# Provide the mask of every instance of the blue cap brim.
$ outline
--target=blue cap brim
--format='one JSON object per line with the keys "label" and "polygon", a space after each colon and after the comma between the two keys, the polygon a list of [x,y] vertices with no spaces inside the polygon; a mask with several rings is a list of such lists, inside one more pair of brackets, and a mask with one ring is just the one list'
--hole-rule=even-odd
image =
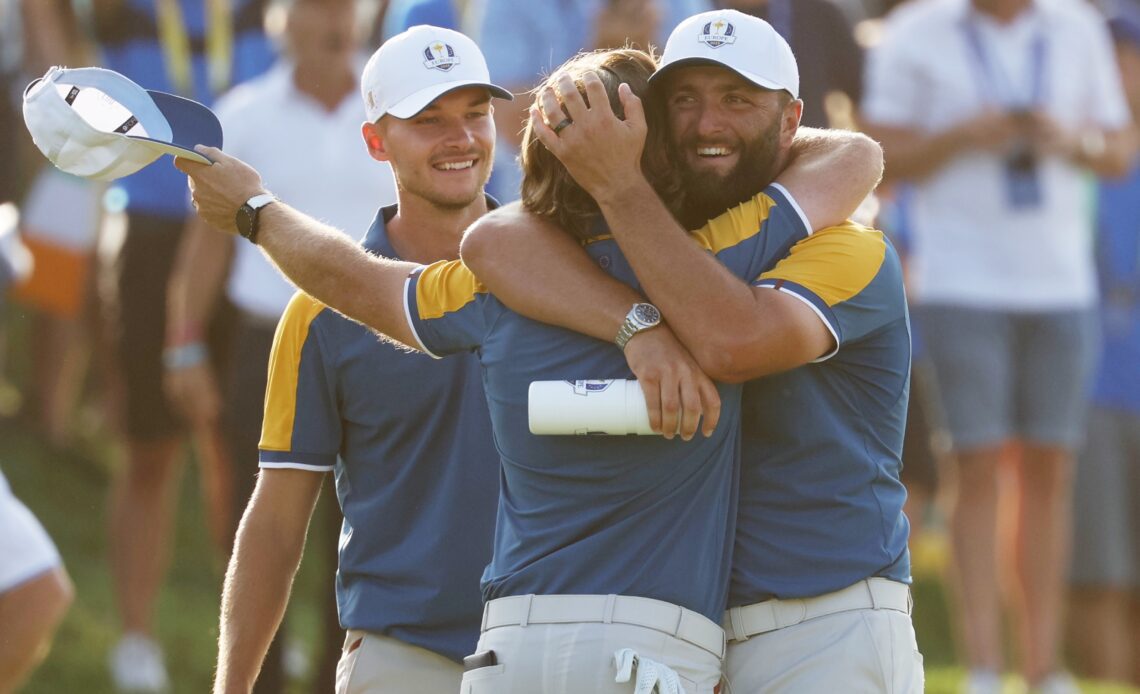
{"label": "blue cap brim", "polygon": [[163,92],[147,90],[148,94],[162,113],[170,127],[172,135],[169,141],[143,137],[130,138],[143,143],[150,143],[154,148],[178,157],[188,158],[203,163],[211,163],[209,159],[194,151],[195,145],[205,145],[221,149],[223,145],[223,133],[221,125],[216,116],[209,108],[195,101]]}

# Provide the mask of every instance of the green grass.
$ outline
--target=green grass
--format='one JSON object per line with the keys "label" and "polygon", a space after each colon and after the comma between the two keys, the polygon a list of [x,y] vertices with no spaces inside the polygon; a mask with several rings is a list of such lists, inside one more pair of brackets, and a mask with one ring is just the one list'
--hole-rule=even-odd
{"label": "green grass", "polygon": [[[25,689],[28,694],[112,693],[105,657],[118,635],[106,554],[106,501],[114,453],[112,449],[92,450],[88,456],[50,455],[31,434],[12,421],[0,423],[0,465],[16,493],[42,521],[58,545],[77,588],[77,598],[58,635],[52,652]],[[212,554],[201,510],[193,467],[187,466],[181,487],[173,562],[158,608],[157,630],[166,650],[175,694],[209,690],[214,660],[222,566]],[[935,569],[917,560],[938,555],[938,547],[916,556],[915,627],[926,664],[927,691],[936,694],[956,694],[963,673],[955,660],[944,591]],[[290,633],[312,650],[319,620],[314,597],[327,585],[328,577],[319,574],[314,562],[306,560],[289,610]],[[1088,694],[1121,694],[1138,690],[1084,683]],[[309,691],[303,683],[293,683],[292,692]],[[1007,691],[1017,691],[1011,678]]]}
{"label": "green grass", "polygon": [[[15,493],[32,509],[54,539],[76,586],[76,600],[57,636],[51,653],[24,689],[28,694],[95,693],[113,692],[107,669],[107,655],[119,635],[107,558],[106,508],[111,466],[99,460],[85,462],[75,456],[53,456],[13,422],[0,423],[0,464]],[[187,464],[180,493],[174,551],[168,579],[157,606],[157,632],[165,648],[174,693],[209,691],[218,631],[218,609],[223,566],[211,548],[202,514],[193,467]],[[321,579],[307,560],[304,564],[289,615],[290,632],[303,640],[307,634],[315,634],[319,619],[313,600]],[[294,691],[308,691],[297,682]]]}

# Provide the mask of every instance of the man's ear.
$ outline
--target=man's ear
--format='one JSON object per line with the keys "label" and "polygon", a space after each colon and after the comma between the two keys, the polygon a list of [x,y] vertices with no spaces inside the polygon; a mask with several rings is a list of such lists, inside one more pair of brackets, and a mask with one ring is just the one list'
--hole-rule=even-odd
{"label": "man's ear", "polygon": [[386,162],[391,159],[386,149],[386,141],[379,123],[365,122],[361,128],[361,133],[370,156],[376,160]]}
{"label": "man's ear", "polygon": [[793,140],[801,120],[803,107],[803,101],[799,99],[790,99],[785,106],[781,115],[781,136],[782,144],[789,146]]}

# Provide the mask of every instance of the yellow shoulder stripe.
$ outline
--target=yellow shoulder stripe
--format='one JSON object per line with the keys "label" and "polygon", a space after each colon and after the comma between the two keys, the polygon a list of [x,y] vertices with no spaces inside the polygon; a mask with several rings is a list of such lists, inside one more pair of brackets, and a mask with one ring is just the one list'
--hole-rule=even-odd
{"label": "yellow shoulder stripe", "polygon": [[416,297],[419,315],[422,320],[435,319],[457,311],[470,302],[480,293],[486,293],[487,289],[461,261],[439,261],[426,267],[418,279],[416,287]]}
{"label": "yellow shoulder stripe", "polygon": [[291,441],[297,405],[296,400],[301,355],[312,321],[326,308],[324,304],[299,291],[292,298],[278,324],[270,356],[268,382],[265,396],[264,415],[260,445],[260,449],[286,451],[291,449]]}
{"label": "yellow shoulder stripe", "polygon": [[692,232],[692,236],[706,249],[715,254],[727,248],[738,245],[743,240],[757,233],[769,216],[771,208],[775,206],[775,200],[760,192],[751,199],[719,215],[708,222],[702,228]]}
{"label": "yellow shoulder stripe", "polygon": [[886,242],[881,232],[849,222],[842,225],[826,228],[796,243],[785,257],[771,270],[762,274],[759,279],[782,279],[800,284],[813,292],[829,306],[834,306],[853,297],[869,285],[879,271],[886,253]]}

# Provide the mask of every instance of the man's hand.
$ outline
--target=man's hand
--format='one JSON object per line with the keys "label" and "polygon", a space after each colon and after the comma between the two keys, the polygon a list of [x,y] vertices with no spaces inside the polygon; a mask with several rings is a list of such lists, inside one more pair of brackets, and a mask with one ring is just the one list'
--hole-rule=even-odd
{"label": "man's hand", "polygon": [[987,110],[959,124],[956,129],[966,147],[978,150],[1001,153],[1008,151],[1016,141],[1025,136],[1024,125],[1016,114],[1005,111]]}
{"label": "man's hand", "polygon": [[[633,183],[644,180],[640,166],[647,130],[642,102],[625,83],[618,88],[626,120],[619,119],[612,110],[604,85],[598,76],[591,71],[583,79],[587,99],[582,97],[571,77],[564,75],[553,88],[546,88],[539,97],[539,108],[531,108],[531,124],[536,136],[565,166],[574,179],[601,205],[606,196],[619,195]],[[555,133],[554,128],[566,122],[570,120]]]}
{"label": "man's hand", "polygon": [[1038,110],[1027,113],[1025,117],[1029,138],[1036,152],[1041,155],[1048,156],[1056,156],[1079,163],[1082,151],[1082,140],[1081,133],[1067,129],[1045,111]]}
{"label": "man's hand", "polygon": [[250,197],[266,192],[258,172],[246,163],[228,155],[216,148],[199,145],[194,149],[212,161],[210,166],[182,158],[175,158],[175,166],[189,177],[189,185],[194,206],[200,216],[212,226],[222,231],[233,234],[237,233],[235,218],[239,209]]}
{"label": "man's hand", "polygon": [[651,428],[669,440],[678,432],[684,440],[689,441],[697,431],[698,425],[703,418],[702,434],[710,437],[719,421],[721,402],[715,384],[701,370],[696,361],[664,324],[638,333],[626,344],[625,356],[645,395]]}
{"label": "man's hand", "polygon": [[168,368],[164,375],[164,389],[167,396],[180,414],[196,427],[200,425],[210,425],[216,423],[220,416],[221,406],[220,392],[212,369],[207,361],[199,364],[180,368]]}

